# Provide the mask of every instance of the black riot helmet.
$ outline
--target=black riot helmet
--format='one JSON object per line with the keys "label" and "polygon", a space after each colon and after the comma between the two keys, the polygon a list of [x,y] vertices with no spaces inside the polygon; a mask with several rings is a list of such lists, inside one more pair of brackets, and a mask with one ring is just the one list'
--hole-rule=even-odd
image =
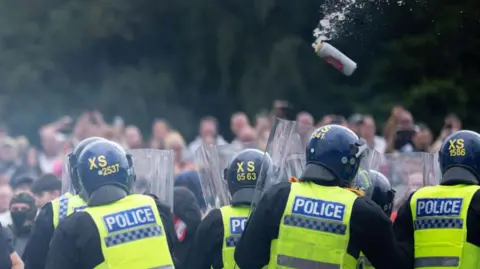
{"label": "black riot helmet", "polygon": [[245,149],[234,156],[224,172],[224,177],[227,182],[229,190],[232,196],[232,204],[241,204],[250,205],[253,199],[255,188],[259,178],[266,178],[260,174],[265,173],[266,174],[272,162],[270,156],[259,150],[255,149]]}
{"label": "black riot helmet", "polygon": [[371,184],[371,200],[375,202],[376,204],[380,206],[387,216],[390,217],[392,212],[393,207],[393,203],[395,196],[395,191],[393,190],[390,182],[386,176],[379,172],[374,170],[368,170],[368,178]]}
{"label": "black riot helmet", "polygon": [[81,186],[80,179],[78,173],[77,167],[78,163],[78,158],[85,147],[86,147],[94,142],[99,141],[106,140],[106,139],[99,137],[91,137],[83,140],[77,144],[73,150],[68,156],[69,173],[73,187],[77,194],[81,191],[82,187]]}

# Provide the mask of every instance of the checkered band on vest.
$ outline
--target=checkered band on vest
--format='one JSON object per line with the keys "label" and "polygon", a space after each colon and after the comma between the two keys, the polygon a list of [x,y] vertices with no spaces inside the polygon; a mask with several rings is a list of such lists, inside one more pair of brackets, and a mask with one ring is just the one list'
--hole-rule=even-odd
{"label": "checkered band on vest", "polygon": [[428,229],[440,229],[444,228],[453,229],[462,229],[463,227],[463,223],[464,223],[463,219],[455,218],[430,218],[428,219],[421,219],[415,220],[414,225],[415,230]]}
{"label": "checkered band on vest", "polygon": [[60,198],[59,203],[59,212],[58,210],[59,221],[67,217],[68,213],[68,209],[69,199],[68,197],[62,197],[64,198]]}
{"label": "checkered band on vest", "polygon": [[240,239],[241,235],[232,235],[225,238],[226,247],[234,247],[236,246]]}
{"label": "checkered band on vest", "polygon": [[161,227],[157,225],[153,225],[155,226],[143,227],[134,229],[122,232],[112,234],[104,238],[105,243],[107,247],[110,247],[130,242],[137,240],[142,239],[158,236],[162,236],[163,232]]}
{"label": "checkered band on vest", "polygon": [[304,228],[319,231],[331,233],[341,235],[345,235],[348,226],[342,223],[339,223],[311,218],[301,216],[291,215],[285,215],[283,223],[284,225]]}

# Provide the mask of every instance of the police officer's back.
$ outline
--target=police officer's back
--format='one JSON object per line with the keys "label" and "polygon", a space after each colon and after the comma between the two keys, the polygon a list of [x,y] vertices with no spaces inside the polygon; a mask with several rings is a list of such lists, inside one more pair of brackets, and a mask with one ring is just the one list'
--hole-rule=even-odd
{"label": "police officer's back", "polygon": [[261,268],[268,264],[269,268],[356,268],[360,252],[363,252],[377,269],[403,268],[394,239],[390,220],[376,204],[367,198],[359,197],[353,192],[344,188],[349,187],[358,169],[366,144],[351,131],[338,125],[329,125],[315,131],[308,142],[306,150],[306,167],[297,183],[281,183],[274,186],[263,195],[255,210],[251,214],[244,232],[236,248],[235,260],[239,268]]}
{"label": "police officer's back", "polygon": [[407,247],[409,254],[409,264],[407,268],[480,268],[480,213],[480,194],[479,190],[480,172],[480,134],[470,131],[458,131],[447,137],[439,152],[439,159],[442,176],[441,185],[424,187],[412,194],[399,210],[394,225],[395,233],[398,240]]}
{"label": "police officer's back", "polygon": [[[218,269],[222,268],[231,269],[235,268],[234,255],[234,251],[236,243],[239,239],[242,233],[247,220],[257,181],[260,176],[260,174],[264,153],[258,150],[252,149],[246,149],[234,156],[226,170],[224,176],[227,181],[230,192],[232,196],[231,205],[225,206],[219,209],[215,209],[210,212],[201,223],[197,230],[195,241],[187,261],[185,268],[207,269],[209,268]],[[268,165],[269,162],[263,162],[264,166]],[[264,167],[264,172],[269,169]]]}
{"label": "police officer's back", "polygon": [[172,239],[175,235],[172,222],[165,226],[159,212],[160,208],[152,197],[145,195],[129,195],[132,189],[135,177],[132,158],[118,145],[108,141],[98,141],[86,147],[80,155],[78,161],[78,170],[81,182],[88,195],[88,207],[83,211],[76,212],[60,222],[53,236],[47,260],[47,269],[80,268],[174,268],[171,252]]}
{"label": "police officer's back", "polygon": [[25,268],[30,269],[45,268],[45,263],[50,243],[54,230],[60,221],[77,210],[85,209],[86,204],[85,199],[78,176],[76,161],[83,149],[90,144],[94,142],[104,140],[103,138],[96,137],[92,137],[83,140],[74,148],[73,152],[69,154],[68,158],[69,174],[72,186],[78,195],[74,195],[71,193],[67,193],[56,199],[44,205],[40,211],[35,221],[35,225],[23,255],[25,262]]}

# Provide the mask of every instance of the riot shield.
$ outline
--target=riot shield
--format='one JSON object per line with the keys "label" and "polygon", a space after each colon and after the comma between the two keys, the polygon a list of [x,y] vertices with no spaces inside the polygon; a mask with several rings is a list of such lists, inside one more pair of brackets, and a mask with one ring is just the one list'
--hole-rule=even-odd
{"label": "riot shield", "polygon": [[63,156],[61,166],[62,170],[61,175],[61,180],[62,184],[61,187],[62,195],[69,193],[73,195],[77,194],[76,193],[71,181],[71,174],[68,156]]}
{"label": "riot shield", "polygon": [[126,151],[132,156],[134,170],[136,175],[136,180],[133,187],[133,193],[142,194],[153,194],[158,197],[160,201],[173,208],[174,171],[174,154],[173,150],[141,149],[134,149]]}
{"label": "riot shield", "polygon": [[228,157],[233,154],[232,148],[224,149],[222,155],[220,153],[221,151],[220,146],[212,145],[206,145],[204,144],[196,150],[194,157],[205,201],[207,208],[205,213],[214,208],[219,208],[229,204],[231,198],[225,181],[223,178],[223,172],[228,164],[226,160]]}
{"label": "riot shield", "polygon": [[[306,145],[310,136],[316,128],[313,126],[307,125],[294,121],[276,119],[271,129],[265,152],[266,155],[270,156],[272,162],[270,166],[262,165],[255,192],[254,198],[252,202],[252,208],[254,208],[260,199],[263,193],[272,186],[282,182],[287,182],[293,178],[298,178],[302,173],[306,163],[305,156],[305,151]],[[264,155],[264,163],[267,162]]]}
{"label": "riot shield", "polygon": [[396,194],[394,202],[393,211],[396,212],[408,199],[411,193],[424,186],[429,185],[435,185],[438,180],[436,177],[435,163],[436,161],[435,154],[419,152],[415,152],[411,153],[398,153],[386,154],[381,172],[388,177]]}
{"label": "riot shield", "polygon": [[358,172],[353,181],[350,187],[359,192],[357,192],[360,196],[364,196],[371,197],[373,193],[373,185],[372,181],[370,177],[370,171],[373,170],[377,171],[379,170],[383,160],[382,154],[375,150],[367,148],[364,148],[362,151],[363,157],[360,163]]}

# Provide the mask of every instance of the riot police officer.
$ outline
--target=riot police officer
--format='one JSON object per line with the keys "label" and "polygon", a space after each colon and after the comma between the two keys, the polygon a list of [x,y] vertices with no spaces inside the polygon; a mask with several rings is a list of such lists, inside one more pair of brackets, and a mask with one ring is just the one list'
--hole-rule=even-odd
{"label": "riot police officer", "polygon": [[68,155],[69,174],[72,186],[77,195],[68,192],[56,199],[46,204],[40,211],[36,219],[33,231],[27,245],[23,256],[25,261],[25,268],[32,269],[45,268],[45,263],[50,243],[54,230],[60,221],[77,210],[83,210],[86,206],[86,194],[82,190],[78,175],[76,161],[78,157],[84,148],[93,142],[105,140],[99,137],[92,137],[83,140],[74,148],[73,152]]}
{"label": "riot police officer", "polygon": [[107,267],[112,268],[174,268],[171,249],[175,232],[173,228],[173,223],[164,221],[163,215],[172,212],[160,212],[163,210],[151,196],[139,194],[131,194],[135,177],[132,158],[118,144],[108,141],[97,141],[87,146],[79,156],[77,164],[78,174],[82,185],[88,196],[88,207],[83,211],[78,211],[64,219],[55,230],[48,255],[46,268],[50,269]]}
{"label": "riot police officer", "polygon": [[[235,268],[234,255],[235,246],[241,235],[249,214],[250,205],[254,195],[257,180],[260,176],[261,169],[268,170],[268,167],[262,167],[262,162],[265,153],[255,149],[245,149],[234,156],[225,171],[224,178],[227,182],[229,190],[232,196],[231,205],[224,206],[219,209],[215,209],[211,210],[201,223],[197,230],[194,244],[187,259],[185,268],[207,269],[211,268],[216,269],[231,269]],[[268,166],[270,161],[264,162],[263,166]],[[265,158],[269,160],[268,154]]]}
{"label": "riot police officer", "polygon": [[350,130],[339,125],[327,125],[314,131],[306,146],[306,166],[298,182],[292,183],[280,183],[272,187],[263,194],[257,206],[251,214],[244,232],[235,250],[235,260],[239,268],[257,269],[266,266],[273,268],[355,268],[361,251],[363,252],[377,269],[404,268],[400,252],[395,243],[390,220],[378,206],[368,198],[362,197],[347,189],[351,184],[359,168],[360,162],[367,147],[366,143]]}
{"label": "riot police officer", "polygon": [[[393,206],[393,202],[395,198],[395,191],[392,187],[390,181],[381,173],[377,171],[370,169],[358,173],[355,179],[354,185],[360,187],[360,191],[364,192],[364,196],[368,197],[380,207],[389,218],[391,217]],[[374,268],[368,259],[361,255],[357,268],[364,269],[374,269]]]}
{"label": "riot police officer", "polygon": [[407,246],[409,253],[408,268],[478,268],[480,261],[480,234],[477,229],[480,225],[480,134],[471,131],[464,130],[453,133],[445,139],[439,152],[439,162],[442,175],[440,185],[423,187],[412,194],[400,208],[394,224],[395,234],[400,243]]}

